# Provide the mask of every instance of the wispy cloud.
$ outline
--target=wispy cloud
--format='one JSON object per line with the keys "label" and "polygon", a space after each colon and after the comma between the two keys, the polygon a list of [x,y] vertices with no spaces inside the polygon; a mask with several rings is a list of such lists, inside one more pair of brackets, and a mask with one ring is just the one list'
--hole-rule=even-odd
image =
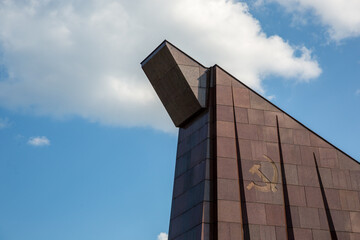
{"label": "wispy cloud", "polygon": [[168,234],[167,234],[163,232],[159,234],[157,238],[157,240],[168,240]]}
{"label": "wispy cloud", "polygon": [[10,121],[6,118],[0,118],[0,129],[2,129],[6,128],[10,126]]}
{"label": "wispy cloud", "polygon": [[38,137],[33,137],[29,138],[28,143],[29,145],[36,146],[46,146],[50,145],[50,140],[45,136],[36,136]]}
{"label": "wispy cloud", "polygon": [[260,3],[267,2],[276,2],[282,5],[289,11],[295,13],[295,16],[301,15],[304,19],[307,13],[313,14],[319,18],[322,24],[328,28],[328,32],[331,38],[336,41],[351,37],[356,37],[360,36],[360,1],[354,0],[350,1],[328,0],[318,0],[314,1],[304,0],[265,0],[261,1],[257,1]]}
{"label": "wispy cloud", "polygon": [[360,89],[356,90],[355,94],[358,95],[360,95]]}
{"label": "wispy cloud", "polygon": [[276,96],[274,95],[269,95],[271,96],[267,96],[266,98],[271,101],[272,100],[276,99]]}
{"label": "wispy cloud", "polygon": [[[321,72],[319,65],[308,48],[295,46],[277,35],[267,36],[263,31],[259,22],[250,14],[247,4],[239,1],[217,0],[159,0],[155,1],[149,0],[128,1],[124,0],[70,0],[56,1],[38,0],[36,1],[1,1],[0,6],[0,49],[6,59],[0,59],[10,74],[7,79],[0,81],[0,106],[15,109],[21,108],[36,114],[52,115],[56,117],[77,116],[104,124],[122,126],[149,126],[159,129],[173,131],[173,126],[171,121],[143,72],[139,63],[165,38],[205,65],[210,66],[217,63],[250,86],[265,94],[262,82],[267,76],[272,75],[306,82],[319,76]],[[154,14],[150,9],[162,9]]]}

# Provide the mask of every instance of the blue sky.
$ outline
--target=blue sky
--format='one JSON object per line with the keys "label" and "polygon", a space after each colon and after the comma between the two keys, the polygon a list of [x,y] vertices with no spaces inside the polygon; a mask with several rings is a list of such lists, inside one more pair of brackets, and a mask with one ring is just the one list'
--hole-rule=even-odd
{"label": "blue sky", "polygon": [[[97,239],[141,239],[165,240],[168,229],[176,151],[177,132],[140,67],[140,63],[162,40],[167,39],[205,65],[210,66],[216,63],[272,101],[281,108],[354,158],[359,161],[360,107],[360,3],[352,1],[319,0],[315,2],[304,0],[252,0],[241,2],[218,0],[146,1],[71,1],[24,1],[0,1],[0,193],[0,240]],[[158,9],[155,17],[151,9]]]}

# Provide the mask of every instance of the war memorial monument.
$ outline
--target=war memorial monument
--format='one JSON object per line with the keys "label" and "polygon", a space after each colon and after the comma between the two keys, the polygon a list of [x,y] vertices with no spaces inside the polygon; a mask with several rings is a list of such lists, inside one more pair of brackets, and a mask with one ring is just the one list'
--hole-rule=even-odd
{"label": "war memorial monument", "polygon": [[205,67],[165,40],[140,64],[179,132],[175,174],[169,232],[169,240],[293,240],[326,240],[330,239],[349,240],[360,240],[360,164],[355,160],[239,81],[219,66]]}

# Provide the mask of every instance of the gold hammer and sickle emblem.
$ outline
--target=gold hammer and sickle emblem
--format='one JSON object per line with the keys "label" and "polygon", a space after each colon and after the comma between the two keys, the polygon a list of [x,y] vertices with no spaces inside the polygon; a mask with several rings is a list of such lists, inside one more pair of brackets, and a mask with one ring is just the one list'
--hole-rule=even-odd
{"label": "gold hammer and sickle emblem", "polygon": [[252,189],[253,187],[257,190],[261,191],[262,192],[271,192],[269,191],[275,192],[277,191],[276,184],[278,180],[278,171],[276,166],[273,160],[269,157],[265,155],[263,155],[265,159],[267,159],[271,164],[273,168],[273,177],[271,182],[261,171],[260,168],[261,166],[258,164],[253,165],[250,169],[249,171],[250,173],[258,175],[265,184],[264,186],[258,185],[252,181],[247,187],[248,190]]}

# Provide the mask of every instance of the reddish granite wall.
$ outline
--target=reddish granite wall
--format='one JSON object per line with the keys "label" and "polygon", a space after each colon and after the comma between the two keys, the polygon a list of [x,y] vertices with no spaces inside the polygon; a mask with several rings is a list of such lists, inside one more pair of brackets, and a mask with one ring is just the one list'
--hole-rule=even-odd
{"label": "reddish granite wall", "polygon": [[206,111],[195,119],[191,124],[179,129],[179,134],[177,155],[172,205],[169,234],[169,239],[199,239],[206,234],[208,235],[210,219],[209,220],[210,198],[210,145],[209,122],[210,120],[209,111]]}
{"label": "reddish granite wall", "polygon": [[[360,239],[360,164],[346,155],[302,125],[282,111],[232,77],[216,65],[216,107],[217,161],[218,239],[237,239],[244,234],[247,239],[331,239],[331,234],[338,239]],[[272,181],[277,172],[278,178],[274,185]],[[268,179],[262,180],[263,175]],[[248,170],[253,169],[253,174]]]}

